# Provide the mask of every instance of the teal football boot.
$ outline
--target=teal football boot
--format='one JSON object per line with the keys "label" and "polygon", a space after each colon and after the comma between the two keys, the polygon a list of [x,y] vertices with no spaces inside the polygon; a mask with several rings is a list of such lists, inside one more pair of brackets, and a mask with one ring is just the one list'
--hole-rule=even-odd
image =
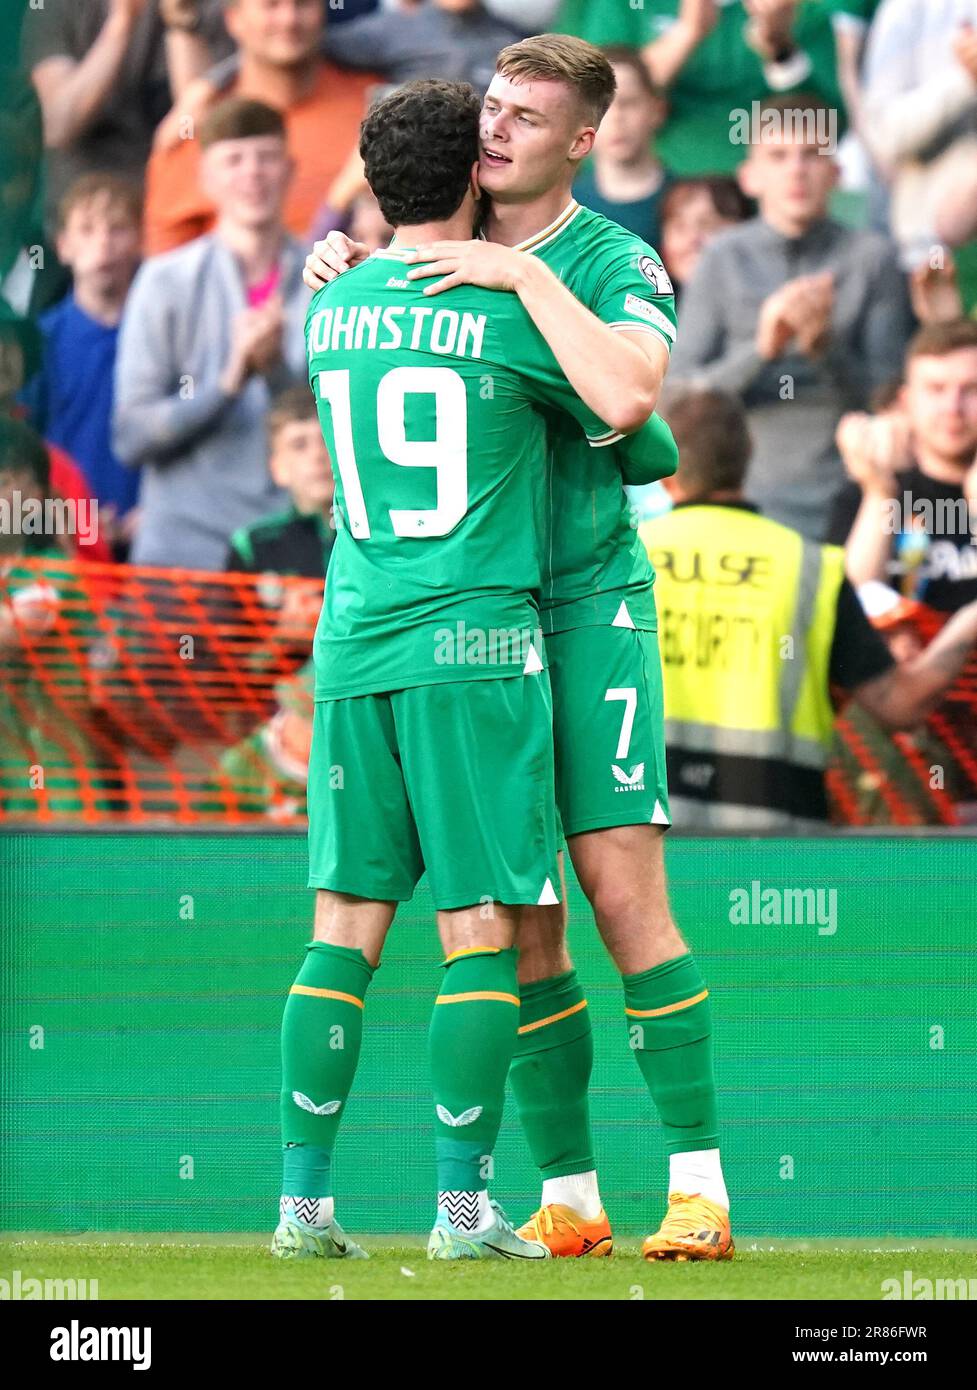
{"label": "teal football boot", "polygon": [[518,1235],[499,1204],[494,1200],[489,1203],[496,1217],[493,1225],[479,1233],[461,1232],[453,1226],[445,1213],[440,1210],[428,1243],[428,1259],[433,1260],[478,1259],[513,1259],[538,1260],[551,1258],[551,1251],[540,1242],[526,1240]]}
{"label": "teal football boot", "polygon": [[290,1210],[277,1227],[270,1248],[272,1256],[282,1259],[320,1258],[335,1259],[369,1259],[368,1254],[344,1233],[338,1222],[334,1221],[323,1227],[312,1226],[300,1220]]}

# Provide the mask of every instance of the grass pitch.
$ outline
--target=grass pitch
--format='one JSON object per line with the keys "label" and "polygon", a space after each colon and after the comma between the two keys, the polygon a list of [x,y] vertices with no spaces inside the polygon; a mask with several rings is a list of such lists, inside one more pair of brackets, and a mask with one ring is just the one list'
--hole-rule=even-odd
{"label": "grass pitch", "polygon": [[637,1242],[620,1242],[610,1259],[553,1261],[531,1267],[514,1262],[427,1262],[423,1243],[402,1238],[366,1238],[362,1242],[372,1255],[369,1262],[321,1261],[278,1262],[268,1255],[267,1242],[253,1236],[163,1235],[99,1235],[64,1237],[27,1235],[0,1240],[0,1279],[26,1279],[97,1280],[99,1299],[174,1300],[375,1300],[384,1301],[665,1300],[880,1300],[884,1279],[902,1280],[907,1269],[915,1279],[977,1278],[977,1243],[876,1243],[740,1241],[734,1261],[717,1264],[648,1264],[639,1259]]}

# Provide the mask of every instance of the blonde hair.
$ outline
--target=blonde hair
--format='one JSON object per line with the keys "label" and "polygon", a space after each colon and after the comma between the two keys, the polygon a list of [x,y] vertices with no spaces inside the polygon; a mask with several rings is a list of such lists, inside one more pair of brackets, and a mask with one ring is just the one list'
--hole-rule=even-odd
{"label": "blonde hair", "polygon": [[617,88],[613,68],[603,52],[588,42],[570,35],[542,34],[508,45],[498,56],[496,71],[501,76],[514,81],[537,80],[561,82],[571,87],[594,126],[598,126],[612,103]]}

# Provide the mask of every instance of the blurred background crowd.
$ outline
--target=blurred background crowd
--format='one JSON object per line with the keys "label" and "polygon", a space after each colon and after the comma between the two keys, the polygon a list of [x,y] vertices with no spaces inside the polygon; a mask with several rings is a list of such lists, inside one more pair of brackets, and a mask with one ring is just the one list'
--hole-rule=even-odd
{"label": "blurred background crowd", "polygon": [[[43,0],[6,0],[0,33],[0,498],[96,500],[98,525],[55,536],[7,525],[0,536],[6,599],[0,607],[0,655],[13,670],[31,633],[48,632],[47,591],[18,562],[41,555],[252,577],[290,653],[311,635],[315,592],[269,579],[323,581],[333,538],[331,469],[307,385],[302,325],[309,298],[301,273],[311,242],[336,227],[377,248],[391,233],[363,180],[357,130],[369,101],[398,81],[449,76],[486,88],[500,47],[530,32],[570,32],[605,48],[615,68],[619,91],[574,189],[576,199],[630,228],[658,249],[678,294],[679,334],[668,381],[682,411],[685,504],[735,494],[811,541],[845,546],[847,572],[897,662],[918,653],[920,614],[957,615],[977,599],[977,0]],[[304,732],[283,752],[284,713],[304,720],[308,694],[278,699],[276,755],[300,801]],[[654,520],[677,500],[658,486],[634,492],[635,520],[655,557]],[[963,701],[956,735],[976,771],[973,704]],[[879,802],[871,778],[856,795]]]}

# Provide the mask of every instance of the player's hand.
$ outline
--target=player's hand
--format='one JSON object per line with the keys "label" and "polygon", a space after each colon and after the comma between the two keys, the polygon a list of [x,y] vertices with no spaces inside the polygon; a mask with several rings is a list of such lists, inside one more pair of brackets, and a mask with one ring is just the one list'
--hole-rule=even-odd
{"label": "player's hand", "polygon": [[964,68],[973,81],[977,81],[977,32],[971,24],[965,22],[961,24],[953,43],[953,52],[957,60]]}
{"label": "player's hand", "polygon": [[418,268],[408,272],[407,279],[413,280],[443,276],[437,283],[425,287],[424,294],[430,296],[462,284],[473,285],[492,290],[514,291],[524,260],[523,254],[511,248],[480,240],[466,242],[448,241],[431,243],[418,248],[404,259]]}
{"label": "player's hand", "polygon": [[370,249],[363,243],[356,242],[340,231],[331,231],[324,240],[316,241],[312,251],[306,258],[303,280],[308,288],[317,291],[331,282],[347,270],[368,258]]}
{"label": "player's hand", "polygon": [[926,262],[912,271],[909,283],[911,300],[914,313],[922,324],[946,323],[963,317],[964,311],[958,283],[956,265],[950,252],[945,250],[943,267],[936,267]]}

